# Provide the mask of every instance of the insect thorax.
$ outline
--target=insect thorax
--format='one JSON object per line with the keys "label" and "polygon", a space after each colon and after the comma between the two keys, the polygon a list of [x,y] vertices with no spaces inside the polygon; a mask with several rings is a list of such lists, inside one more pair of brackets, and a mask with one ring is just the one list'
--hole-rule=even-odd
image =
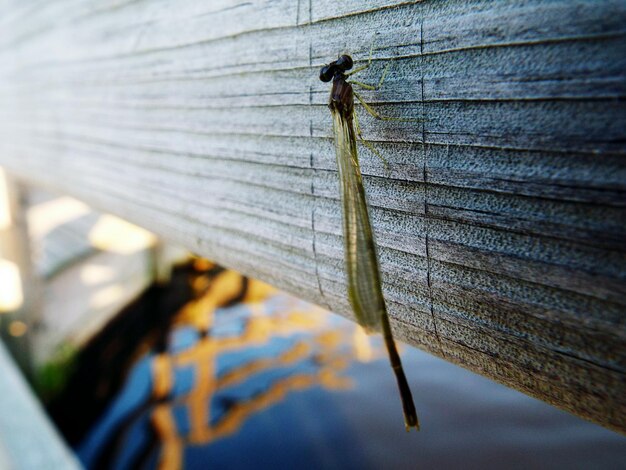
{"label": "insect thorax", "polygon": [[347,118],[351,118],[353,113],[354,103],[353,92],[351,84],[346,81],[344,74],[337,74],[333,80],[333,85],[330,97],[329,108],[340,113]]}

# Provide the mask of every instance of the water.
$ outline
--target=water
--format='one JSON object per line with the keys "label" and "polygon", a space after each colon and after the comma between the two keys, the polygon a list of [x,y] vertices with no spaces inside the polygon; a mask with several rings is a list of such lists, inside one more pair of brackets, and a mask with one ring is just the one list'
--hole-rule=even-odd
{"label": "water", "polygon": [[185,314],[187,320],[170,332],[166,354],[145,353],[132,368],[122,388],[76,447],[80,459],[89,468],[316,468],[567,468],[626,468],[626,438],[408,346],[402,347],[402,356],[422,426],[421,432],[405,432],[398,392],[379,337],[366,337],[355,325],[339,317],[280,293],[265,293],[252,301],[216,310],[201,303]]}

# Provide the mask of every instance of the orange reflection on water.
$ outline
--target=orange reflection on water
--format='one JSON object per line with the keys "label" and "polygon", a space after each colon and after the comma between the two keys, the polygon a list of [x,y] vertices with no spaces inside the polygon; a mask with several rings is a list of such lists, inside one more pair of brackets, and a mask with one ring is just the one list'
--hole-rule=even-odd
{"label": "orange reflection on water", "polygon": [[[175,323],[192,325],[201,333],[200,338],[193,346],[177,354],[165,353],[157,355],[152,362],[153,394],[154,399],[165,399],[173,390],[175,369],[192,366],[194,373],[194,385],[188,393],[160,403],[153,411],[151,421],[162,444],[158,468],[175,469],[182,467],[185,446],[203,445],[237,432],[248,418],[281,401],[290,393],[320,386],[329,389],[346,389],[352,386],[350,378],[340,375],[354,360],[365,361],[371,360],[374,354],[364,333],[354,325],[339,327],[330,324],[330,313],[318,307],[287,297],[264,283],[246,279],[232,271],[224,271],[214,276],[204,276],[193,281],[193,288],[202,295],[182,308]],[[253,379],[255,375],[290,365],[296,371],[290,375],[274,381],[265,389],[249,398],[236,400],[215,421],[211,415],[211,402],[216,393]],[[266,345],[275,337],[297,337],[288,349],[275,356],[258,356],[217,376],[217,359],[220,354]],[[234,298],[241,298],[251,314],[240,320],[242,328],[239,334],[231,336],[212,336],[210,332],[215,322],[216,310]],[[189,429],[183,436],[175,421],[174,410],[183,406],[188,417]],[[285,296],[288,309],[271,312],[267,301],[276,295]],[[298,372],[298,365],[308,363],[307,372]]]}

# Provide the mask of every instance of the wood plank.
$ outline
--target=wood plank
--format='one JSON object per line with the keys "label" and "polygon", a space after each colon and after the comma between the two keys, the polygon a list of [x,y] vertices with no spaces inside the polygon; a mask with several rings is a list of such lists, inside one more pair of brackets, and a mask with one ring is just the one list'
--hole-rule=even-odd
{"label": "wood plank", "polygon": [[269,282],[349,317],[343,266],[340,209],[330,119],[326,105],[329,87],[317,80],[319,66],[344,51],[363,64],[374,44],[372,67],[358,79],[375,82],[389,59],[393,59],[384,88],[362,93],[383,114],[424,119],[424,123],[380,122],[362,115],[364,134],[389,161],[388,169],[362,145],[362,164],[383,273],[385,293],[397,331],[408,342],[613,429],[626,433],[626,112],[626,4],[618,0],[437,1],[308,1],[111,1],[59,0],[28,4],[6,1],[0,9],[0,62],[0,164],[25,180],[73,195],[104,211],[112,212],[229,267]]}
{"label": "wood plank", "polygon": [[79,462],[64,442],[56,429],[50,421],[43,408],[22,376],[1,340],[0,342],[0,368],[2,372],[0,376],[0,467],[8,469],[61,468],[70,470],[82,468]]}

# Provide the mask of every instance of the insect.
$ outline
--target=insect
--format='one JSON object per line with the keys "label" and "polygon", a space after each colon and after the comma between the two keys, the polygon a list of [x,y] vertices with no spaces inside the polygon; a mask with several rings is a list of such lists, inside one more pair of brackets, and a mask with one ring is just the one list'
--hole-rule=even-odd
{"label": "insect", "polygon": [[[369,331],[381,327],[391,365],[396,377],[402,401],[406,431],[413,427],[420,429],[411,391],[406,379],[392,333],[381,286],[381,279],[363,183],[358,159],[356,137],[362,137],[354,107],[354,96],[358,99],[368,112],[378,119],[394,119],[381,116],[362,100],[354,91],[351,83],[347,80],[349,76],[368,67],[370,63],[347,73],[353,66],[353,59],[347,55],[342,55],[335,61],[323,67],[320,71],[320,81],[333,83],[329,102],[333,123],[337,163],[339,174],[343,214],[344,255],[348,281],[348,296],[358,323]],[[353,81],[352,83],[368,89],[376,89],[376,87]],[[378,85],[382,84],[387,71],[386,67]]]}

